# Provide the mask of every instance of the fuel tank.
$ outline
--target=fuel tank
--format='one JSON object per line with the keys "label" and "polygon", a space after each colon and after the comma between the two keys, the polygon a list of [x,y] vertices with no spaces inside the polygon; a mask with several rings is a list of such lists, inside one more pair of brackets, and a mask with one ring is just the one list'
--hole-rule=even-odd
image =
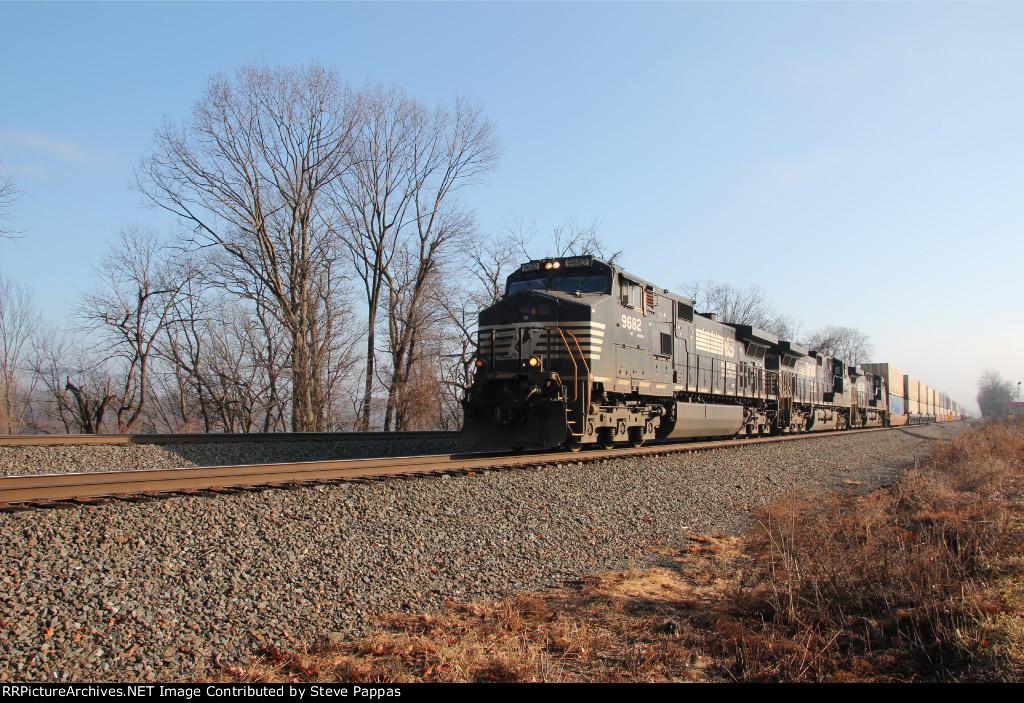
{"label": "fuel tank", "polygon": [[656,436],[663,439],[728,436],[735,435],[743,425],[743,408],[739,406],[714,404],[675,402],[673,411],[661,420]]}

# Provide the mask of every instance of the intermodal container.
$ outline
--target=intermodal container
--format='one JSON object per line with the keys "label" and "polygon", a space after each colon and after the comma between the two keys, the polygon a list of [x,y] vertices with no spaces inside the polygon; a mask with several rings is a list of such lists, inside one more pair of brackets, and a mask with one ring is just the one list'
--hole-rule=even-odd
{"label": "intermodal container", "polygon": [[904,391],[905,389],[904,396],[908,401],[911,400],[915,401],[919,400],[919,381],[911,376],[907,375],[905,376]]}
{"label": "intermodal container", "polygon": [[893,415],[905,415],[906,405],[903,396],[889,394],[889,412]]}

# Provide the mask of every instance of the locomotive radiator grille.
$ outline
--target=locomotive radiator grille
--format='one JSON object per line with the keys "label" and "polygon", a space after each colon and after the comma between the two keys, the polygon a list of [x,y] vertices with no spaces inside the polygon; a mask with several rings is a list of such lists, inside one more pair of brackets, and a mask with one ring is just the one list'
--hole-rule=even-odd
{"label": "locomotive radiator grille", "polygon": [[[502,327],[480,327],[478,334],[478,348],[481,354],[493,354],[496,359],[517,359],[535,355],[552,360],[571,360],[576,353],[570,354],[558,333],[559,328],[539,326],[535,323],[521,323]],[[599,360],[603,348],[604,336],[603,324],[595,323],[578,325],[565,325],[561,327],[567,333],[571,333],[575,339],[580,353],[590,360]]]}

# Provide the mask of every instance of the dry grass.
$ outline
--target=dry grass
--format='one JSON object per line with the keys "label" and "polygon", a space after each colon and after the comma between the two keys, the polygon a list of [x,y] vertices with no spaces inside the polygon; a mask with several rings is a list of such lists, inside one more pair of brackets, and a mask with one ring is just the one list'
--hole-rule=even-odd
{"label": "dry grass", "polygon": [[738,538],[718,539],[700,537],[678,559],[683,571],[662,570],[612,573],[588,578],[559,592],[519,597],[490,604],[458,604],[442,615],[394,615],[383,620],[381,629],[370,636],[339,644],[327,644],[307,653],[269,651],[256,665],[229,671],[229,680],[277,682],[283,681],[410,682],[455,682],[686,681],[715,679],[702,652],[706,633],[692,622],[702,621],[730,597],[736,583],[729,566],[739,557]]}
{"label": "dry grass", "polygon": [[1024,463],[1024,422],[983,424],[933,452],[928,463],[909,473],[897,487],[858,498],[837,498],[825,503],[794,497],[764,512],[754,529],[742,538],[693,537],[673,569],[609,574],[592,577],[553,594],[527,595],[487,605],[458,605],[441,615],[399,615],[386,618],[372,635],[299,653],[270,651],[255,665],[226,673],[231,681],[454,682],[603,681],[821,681],[1020,680],[1024,671],[1024,559],[1024,515],[1020,479]]}

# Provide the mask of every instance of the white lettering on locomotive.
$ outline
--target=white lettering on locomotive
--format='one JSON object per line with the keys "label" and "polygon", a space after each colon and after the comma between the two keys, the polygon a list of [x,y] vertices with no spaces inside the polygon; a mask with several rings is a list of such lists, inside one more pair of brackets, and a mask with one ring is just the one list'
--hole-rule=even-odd
{"label": "white lettering on locomotive", "polygon": [[642,322],[640,318],[629,316],[624,313],[621,317],[621,325],[626,329],[632,331],[639,332],[642,327]]}

